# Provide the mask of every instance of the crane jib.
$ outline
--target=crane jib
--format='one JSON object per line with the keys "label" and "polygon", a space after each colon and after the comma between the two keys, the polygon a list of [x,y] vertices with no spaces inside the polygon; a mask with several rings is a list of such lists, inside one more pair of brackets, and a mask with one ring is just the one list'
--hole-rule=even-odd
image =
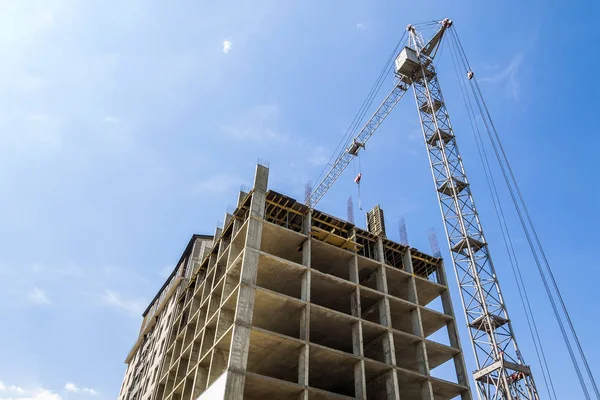
{"label": "crane jib", "polygon": [[[408,89],[408,85],[398,81],[392,90],[380,105],[368,121],[354,138],[351,144],[358,143],[363,147],[371,136],[393,109]],[[311,194],[308,200],[307,205],[314,208],[324,195],[342,173],[352,160],[356,156],[357,152],[352,151],[352,144],[349,148],[345,148],[334,162],[328,174],[320,181]]]}

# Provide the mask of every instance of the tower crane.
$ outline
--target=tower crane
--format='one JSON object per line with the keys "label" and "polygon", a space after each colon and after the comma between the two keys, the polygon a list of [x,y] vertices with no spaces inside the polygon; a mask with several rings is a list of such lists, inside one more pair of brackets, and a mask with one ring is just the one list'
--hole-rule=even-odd
{"label": "tower crane", "polygon": [[[331,167],[314,188],[307,201],[309,207],[314,207],[365,145],[368,140],[408,90],[412,86],[446,234],[476,363],[476,369],[473,375],[480,400],[540,400],[530,368],[525,362],[518,346],[477,211],[438,80],[436,70],[433,62],[445,33],[452,27],[452,20],[446,19],[440,21],[438,31],[426,42],[422,35],[412,24],[407,27],[408,45],[401,50],[395,61],[394,87],[368,121],[332,163]],[[473,78],[469,71],[468,79]]]}

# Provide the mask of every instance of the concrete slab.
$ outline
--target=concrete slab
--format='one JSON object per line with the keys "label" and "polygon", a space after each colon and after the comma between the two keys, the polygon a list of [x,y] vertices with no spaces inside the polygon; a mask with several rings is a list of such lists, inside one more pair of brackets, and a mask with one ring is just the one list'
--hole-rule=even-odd
{"label": "concrete slab", "polygon": [[262,251],[294,262],[300,264],[302,263],[302,253],[299,248],[302,243],[307,240],[307,236],[263,220],[262,237],[260,250]]}
{"label": "concrete slab", "polygon": [[315,388],[309,387],[307,391],[309,400],[350,400],[350,399],[354,400],[355,398],[334,393],[319,389]]}
{"label": "concrete slab", "polygon": [[433,369],[453,359],[454,356],[460,352],[459,350],[452,347],[428,340],[425,340],[425,344],[429,362],[430,369]]}
{"label": "concrete slab", "polygon": [[297,338],[299,338],[301,313],[305,303],[300,300],[281,294],[257,287],[255,295],[253,320],[251,325]]}
{"label": "concrete slab", "polygon": [[379,338],[388,330],[381,325],[366,321],[362,321],[362,325],[363,341],[365,348],[370,343]]}
{"label": "concrete slab", "polygon": [[384,301],[385,295],[381,292],[361,286],[360,289],[361,311],[361,317],[364,319],[377,324],[381,324],[382,316],[380,312],[380,303]]}
{"label": "concrete slab", "polygon": [[458,396],[462,393],[468,390],[468,387],[460,385],[437,378],[430,378],[432,386],[435,399],[445,399],[453,399]]}
{"label": "concrete slab", "polygon": [[379,262],[369,258],[358,255],[357,258],[358,263],[359,279],[360,284],[371,288],[376,290],[374,275],[377,270],[384,265]]}
{"label": "concrete slab", "polygon": [[352,354],[353,352],[352,329],[352,325],[359,322],[356,318],[331,310],[319,306],[311,305],[310,310],[310,334],[309,336],[311,343],[315,343]]}
{"label": "concrete slab", "polygon": [[421,399],[421,386],[427,379],[427,377],[418,373],[401,368],[396,368],[398,379],[401,399]]}
{"label": "concrete slab", "polygon": [[414,335],[398,331],[394,331],[393,335],[395,352],[396,352],[396,363],[398,367],[409,369],[415,371],[419,371],[419,364],[417,354],[417,346],[421,339]]}
{"label": "concrete slab", "polygon": [[410,316],[412,312],[416,311],[416,305],[405,300],[394,298],[390,298],[389,301],[390,305],[391,319],[393,329],[394,329],[413,334],[418,332],[413,332],[413,328]]}
{"label": "concrete slab", "polygon": [[308,269],[303,266],[279,257],[274,256],[261,252],[259,256],[259,262],[257,280],[257,285],[286,295],[300,299],[301,297],[301,288],[302,274]]}
{"label": "concrete slab", "polygon": [[301,341],[260,329],[252,328],[250,335],[250,345],[249,349],[247,371],[296,383],[298,380],[298,368],[300,351],[304,345]]}
{"label": "concrete slab", "polygon": [[320,241],[313,238],[311,241],[311,267],[325,273],[339,277],[346,280],[349,280],[349,263],[355,254],[348,251]]}
{"label": "concrete slab", "polygon": [[351,299],[356,288],[356,285],[338,277],[313,270],[311,273],[311,302],[331,309],[351,315],[352,313],[351,305],[352,303]]}
{"label": "concrete slab", "polygon": [[424,334],[425,337],[428,337],[432,334],[436,332],[440,329],[446,326],[448,322],[452,320],[450,316],[428,309],[424,307],[420,307],[421,312]]}
{"label": "concrete slab", "polygon": [[243,396],[244,400],[259,400],[270,399],[293,400],[297,400],[303,388],[297,384],[249,372],[246,372],[244,391]]}
{"label": "concrete slab", "polygon": [[354,365],[360,361],[359,358],[343,352],[330,349],[322,346],[311,344],[309,352],[309,385],[320,389],[347,396],[353,397],[355,392],[354,377]]}
{"label": "concrete slab", "polygon": [[393,369],[393,367],[382,362],[375,361],[373,360],[365,359],[365,377],[367,382],[367,386],[375,380],[381,377]]}
{"label": "concrete slab", "polygon": [[439,296],[447,289],[443,286],[415,275],[415,282],[417,290],[418,301],[420,305],[425,306]]}
{"label": "concrete slab", "polygon": [[392,267],[386,266],[386,272],[388,292],[391,295],[404,300],[409,300],[409,292],[411,289],[411,274],[407,273],[403,271]]}

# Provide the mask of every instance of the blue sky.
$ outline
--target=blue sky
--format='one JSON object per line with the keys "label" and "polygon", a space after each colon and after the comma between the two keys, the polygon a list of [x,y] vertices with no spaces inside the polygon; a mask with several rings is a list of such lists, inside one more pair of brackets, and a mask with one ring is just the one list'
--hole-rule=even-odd
{"label": "blue sky", "polygon": [[[406,24],[450,17],[454,20],[503,140],[594,371],[600,371],[600,353],[595,338],[599,275],[595,250],[600,239],[594,172],[599,141],[593,120],[598,102],[597,8],[584,2],[532,1],[483,2],[479,1],[270,1],[172,2],[146,1],[4,0],[0,17],[0,266],[0,399],[116,399],[125,368],[123,361],[136,336],[143,311],[193,233],[212,233],[229,205],[234,205],[240,184],[251,185],[257,157],[271,162],[270,188],[302,199],[305,181],[315,179],[354,116]],[[362,203],[366,210],[378,203],[385,209],[390,237],[397,240],[396,221],[405,216],[411,245],[429,251],[428,230],[436,229],[445,258],[449,260],[413,98],[407,96],[372,139],[362,157]],[[446,59],[440,66],[440,80],[522,350],[529,364],[536,361],[499,232],[454,74]],[[513,231],[541,333],[560,398],[578,398],[575,379],[520,231]],[[319,205],[328,212],[345,218],[347,197],[357,195],[349,170]],[[469,344],[464,344],[469,371],[474,368]],[[359,226],[365,217],[356,210]]]}

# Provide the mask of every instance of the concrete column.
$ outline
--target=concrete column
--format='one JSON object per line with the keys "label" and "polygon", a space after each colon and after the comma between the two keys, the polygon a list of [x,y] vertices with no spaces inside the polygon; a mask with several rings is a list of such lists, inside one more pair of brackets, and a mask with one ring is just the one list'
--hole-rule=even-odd
{"label": "concrete column", "polygon": [[226,213],[225,216],[224,221],[223,228],[226,228],[230,222],[233,217],[233,215],[229,213]]}
{"label": "concrete column", "polygon": [[414,276],[414,270],[411,257],[410,248],[407,248],[403,255],[403,263],[405,272],[410,273],[411,277],[409,278],[408,293],[408,301],[418,304],[418,298],[416,286]]}
{"label": "concrete column", "polygon": [[[300,339],[305,342],[300,351],[298,362],[299,362],[298,369],[299,373],[298,378],[298,384],[306,388],[299,394],[299,400],[308,400],[309,396],[307,388],[309,384],[309,361],[310,349],[309,345],[310,323],[310,307],[311,281],[311,272],[309,268],[302,276],[301,287],[301,299],[307,302],[302,311],[300,331]],[[303,225],[303,233],[308,237],[302,246],[302,264],[310,268],[311,264],[311,232],[312,218],[310,211],[305,217]]]}
{"label": "concrete column", "polygon": [[212,246],[210,247],[214,248],[214,247],[219,240],[223,230],[219,227],[216,227],[215,232],[213,238]]}
{"label": "concrete column", "polygon": [[421,383],[421,399],[426,400],[434,400],[433,390],[432,389],[431,382],[430,380],[426,380]]}
{"label": "concrete column", "polygon": [[384,264],[385,264],[384,248],[383,243],[383,239],[382,237],[378,237],[376,243],[375,250],[376,248],[376,259],[380,262]]}
{"label": "concrete column", "polygon": [[365,373],[365,365],[363,357],[364,353],[362,330],[362,325],[360,321],[358,321],[352,325],[353,354],[362,358],[354,366],[355,394],[355,399],[367,400],[367,389]]}
{"label": "concrete column", "polygon": [[250,337],[250,325],[252,321],[252,317],[259,256],[258,250],[260,249],[266,197],[266,193],[268,182],[268,167],[257,165],[250,209],[250,213],[241,270],[239,293],[234,322],[231,351],[229,355],[228,366],[229,371],[225,389],[225,399],[242,400],[244,388]]}
{"label": "concrete column", "polygon": [[237,207],[240,207],[242,204],[244,200],[248,194],[248,193],[242,190],[241,189],[238,195]]}
{"label": "concrete column", "polygon": [[304,387],[304,389],[299,396],[299,400],[308,400],[308,390],[307,390],[309,383],[309,347],[306,343],[300,350],[298,362],[298,368],[299,372],[298,379],[298,384]]}
{"label": "concrete column", "polygon": [[[307,303],[304,307],[301,314],[300,339],[304,341],[304,343],[300,351],[299,358],[299,370],[298,383],[303,386],[307,387],[309,384],[309,359],[310,349],[309,345],[310,335],[310,305]],[[302,278],[301,295],[301,299],[310,303],[311,279],[311,273],[308,269],[304,274]],[[308,399],[308,393],[305,388],[301,397],[301,399]]]}
{"label": "concrete column", "polygon": [[232,239],[235,238],[236,235],[240,229],[242,225],[242,221],[237,217],[234,217]]}
{"label": "concrete column", "polygon": [[[233,224],[233,235],[231,236],[235,237],[237,233],[238,233],[242,226],[244,221],[239,217],[233,217],[235,218]],[[243,192],[245,191],[240,190],[238,197],[237,204],[236,208],[237,207],[241,207],[243,203],[244,200],[248,194],[249,193]]]}
{"label": "concrete column", "polygon": [[[419,367],[419,372],[425,375],[429,376],[429,368],[427,354],[424,339],[424,332],[422,324],[422,315],[418,306],[417,309],[412,312],[410,317],[411,319],[412,330],[414,335],[421,337],[421,341],[416,344],[416,355]],[[410,248],[408,248],[404,254],[403,258],[403,262],[406,271],[412,274],[409,284],[408,299],[418,305],[418,296],[414,273]],[[426,400],[434,400],[433,392],[430,380],[425,380],[421,386],[421,399]]]}
{"label": "concrete column", "polygon": [[[395,347],[393,337],[391,318],[391,312],[389,302],[386,272],[385,268],[382,264],[376,274],[377,290],[386,295],[380,303],[380,318],[381,324],[387,327],[388,331],[383,335],[382,342],[385,363],[396,366]],[[397,371],[393,369],[386,375],[385,379],[387,398],[396,400],[400,399]],[[385,264],[383,248],[383,242],[380,236],[376,243],[376,248],[377,258],[380,263]]]}
{"label": "concrete column", "polygon": [[447,283],[447,277],[443,261],[440,261],[438,268],[438,276],[441,284],[445,286],[446,290],[441,295],[442,304],[444,313],[452,317],[452,320],[447,325],[450,345],[455,348],[461,350],[460,354],[455,355],[453,359],[458,383],[469,388],[469,390],[467,390],[461,394],[461,400],[471,400],[472,398],[470,391],[469,379],[462,350],[454,312],[450,292]]}
{"label": "concrete column", "polygon": [[[367,400],[367,389],[365,371],[364,352],[364,347],[362,329],[362,323],[358,320],[352,327],[353,353],[362,359],[354,365],[355,395],[355,399]],[[349,262],[349,273],[350,279],[357,287],[351,292],[351,311],[353,316],[360,318],[361,312],[358,261],[356,254]]]}
{"label": "concrete column", "polygon": [[312,242],[311,237],[312,213],[309,211],[304,218],[303,225],[303,234],[307,236],[307,238],[302,245],[302,264],[308,267],[312,266],[311,265],[311,248]]}
{"label": "concrete column", "polygon": [[350,296],[351,296],[351,312],[353,316],[360,318],[361,314],[360,292],[359,283],[358,258],[355,254],[355,256],[349,260],[349,275],[350,281],[356,285]]}
{"label": "concrete column", "polygon": [[367,398],[367,387],[365,373],[365,361],[362,359],[354,365],[355,392],[355,399],[366,400]]}

